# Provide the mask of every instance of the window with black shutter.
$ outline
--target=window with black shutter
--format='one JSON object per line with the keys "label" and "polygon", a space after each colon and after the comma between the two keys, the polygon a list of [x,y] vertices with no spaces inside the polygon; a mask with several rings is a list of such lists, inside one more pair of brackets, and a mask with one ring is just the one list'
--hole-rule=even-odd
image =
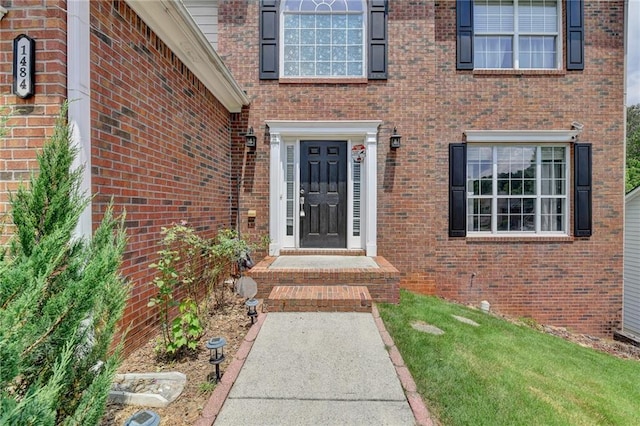
{"label": "window with black shutter", "polygon": [[354,78],[387,79],[388,49],[387,30],[388,0],[341,0],[337,1],[321,0],[260,0],[260,79],[299,78],[309,79]]}

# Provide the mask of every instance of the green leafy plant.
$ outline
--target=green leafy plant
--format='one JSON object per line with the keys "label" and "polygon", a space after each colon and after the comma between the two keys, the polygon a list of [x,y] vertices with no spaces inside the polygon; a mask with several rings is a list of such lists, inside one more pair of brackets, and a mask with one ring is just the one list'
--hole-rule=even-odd
{"label": "green leafy plant", "polygon": [[[162,334],[162,340],[156,348],[158,354],[176,358],[197,348],[197,343],[204,330],[200,316],[199,287],[202,283],[203,269],[203,252],[206,248],[206,241],[197,235],[193,229],[184,222],[162,229],[163,239],[163,249],[158,252],[160,259],[149,266],[159,272],[153,281],[157,289],[157,294],[149,300],[148,307],[158,307],[159,311]],[[172,309],[178,305],[178,315],[171,321]],[[180,300],[183,294],[187,295]]]}
{"label": "green leafy plant", "polygon": [[220,308],[225,306],[233,289],[234,279],[239,277],[241,272],[251,260],[250,253],[263,248],[268,244],[268,238],[262,240],[256,244],[251,244],[240,237],[237,231],[229,229],[221,229],[210,245],[207,252],[208,256],[207,268],[206,272],[209,285],[209,292],[213,300],[213,305],[214,309]]}
{"label": "green leafy plant", "polygon": [[180,314],[173,320],[171,330],[171,343],[166,346],[167,353],[174,354],[184,348],[191,351],[197,350],[198,339],[202,336],[204,329],[198,316],[198,311],[197,304],[192,299],[188,298],[180,302],[179,309]]}

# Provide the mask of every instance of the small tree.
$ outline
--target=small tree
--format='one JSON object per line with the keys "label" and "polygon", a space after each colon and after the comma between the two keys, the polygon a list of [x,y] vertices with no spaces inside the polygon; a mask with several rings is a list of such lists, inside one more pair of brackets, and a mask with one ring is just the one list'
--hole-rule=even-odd
{"label": "small tree", "polygon": [[66,122],[67,104],[65,103],[57,120],[54,133],[38,156],[39,172],[31,177],[28,188],[22,187],[11,196],[12,218],[16,228],[8,253],[0,263],[0,425],[96,425],[102,417],[115,371],[120,361],[120,347],[109,357],[109,353],[117,323],[122,316],[129,289],[118,272],[126,242],[122,219],[114,219],[111,207],[107,209],[103,220],[90,241],[74,237],[74,231],[81,213],[90,199],[80,192],[81,169],[71,170],[76,153],[71,144],[70,130]]}

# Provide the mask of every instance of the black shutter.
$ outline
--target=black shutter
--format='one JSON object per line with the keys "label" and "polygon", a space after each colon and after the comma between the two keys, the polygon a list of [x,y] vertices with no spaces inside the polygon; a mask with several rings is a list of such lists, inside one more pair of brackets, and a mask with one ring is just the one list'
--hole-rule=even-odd
{"label": "black shutter", "polygon": [[456,0],[456,7],[457,29],[457,69],[464,70],[473,70],[473,0]]}
{"label": "black shutter", "polygon": [[577,237],[588,237],[592,235],[592,145],[588,143],[575,143],[574,148],[575,189],[574,196],[575,201],[574,212],[574,235]]}
{"label": "black shutter", "polygon": [[584,70],[584,30],[583,7],[583,0],[567,0],[566,7],[566,31],[567,37],[566,41],[567,49],[566,66],[567,70]]}
{"label": "black shutter", "polygon": [[387,0],[372,0],[370,4],[368,28],[369,38],[368,42],[369,46],[368,75],[368,79],[387,79],[387,20],[388,16],[387,7]]}
{"label": "black shutter", "polygon": [[278,66],[279,62],[278,55],[278,0],[260,0],[260,9],[259,32],[260,36],[259,49],[260,60],[259,79],[279,79]]}
{"label": "black shutter", "polygon": [[449,145],[449,237],[466,237],[466,144],[455,143]]}

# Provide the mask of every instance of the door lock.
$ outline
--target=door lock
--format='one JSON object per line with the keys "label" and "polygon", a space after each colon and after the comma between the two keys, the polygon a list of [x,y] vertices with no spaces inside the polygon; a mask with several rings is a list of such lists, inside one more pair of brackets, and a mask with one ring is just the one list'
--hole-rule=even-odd
{"label": "door lock", "polygon": [[304,194],[305,193],[304,189],[301,189],[300,192],[299,202],[300,204],[300,217],[305,217],[304,206],[305,199]]}

